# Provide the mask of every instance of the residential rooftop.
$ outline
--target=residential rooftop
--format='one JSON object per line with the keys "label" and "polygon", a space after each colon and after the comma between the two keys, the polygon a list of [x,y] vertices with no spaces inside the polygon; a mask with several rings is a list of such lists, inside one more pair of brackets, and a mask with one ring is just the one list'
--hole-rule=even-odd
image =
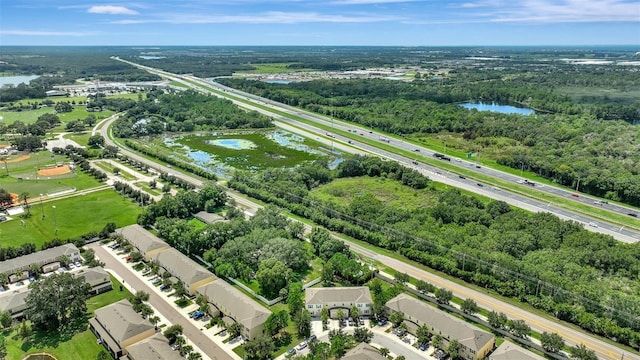
{"label": "residential rooftop", "polygon": [[488,358],[491,360],[545,360],[545,358],[521,347],[517,345],[512,342],[505,340],[498,348],[491,353]]}
{"label": "residential rooftop", "polygon": [[128,357],[132,360],[184,360],[183,356],[180,356],[179,352],[172,349],[167,338],[159,333],[127,347]]}
{"label": "residential rooftop", "polygon": [[494,341],[493,335],[474,326],[458,318],[452,316],[422,301],[405,294],[400,294],[386,303],[386,306],[393,311],[398,311],[404,313],[406,319],[410,321],[413,319],[417,320],[441,332],[444,336],[456,339],[463,345],[470,349],[477,351],[481,349],[488,343]]}
{"label": "residential rooftop", "polygon": [[150,251],[170,246],[168,244],[138,224],[134,224],[122,228],[116,229],[115,232],[120,235],[139,251],[143,255]]}
{"label": "residential rooftop", "polygon": [[346,353],[342,358],[344,360],[387,360],[387,357],[381,355],[379,350],[365,343],[361,343]]}
{"label": "residential rooftop", "polygon": [[188,287],[198,282],[212,277],[216,278],[214,274],[205,269],[204,267],[174,248],[169,248],[153,256],[160,266],[161,266],[174,276],[183,282]]}
{"label": "residential rooftop", "polygon": [[360,287],[331,287],[309,288],[305,289],[305,303],[310,304],[345,303],[372,303],[372,299],[369,288],[365,286]]}
{"label": "residential rooftop", "polygon": [[80,253],[78,249],[74,244],[69,243],[36,252],[0,262],[0,273],[12,274],[20,270],[28,270],[32,264],[36,264],[40,266],[59,261],[62,256],[66,256],[71,260],[79,259]]}

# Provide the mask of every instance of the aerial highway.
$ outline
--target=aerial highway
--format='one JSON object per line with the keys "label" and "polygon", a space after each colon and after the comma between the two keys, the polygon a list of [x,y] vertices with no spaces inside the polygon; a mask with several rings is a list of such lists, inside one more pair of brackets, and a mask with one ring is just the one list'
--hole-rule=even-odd
{"label": "aerial highway", "polygon": [[[197,90],[225,98],[244,108],[260,112],[275,119],[276,125],[286,124],[315,135],[318,140],[327,140],[333,145],[340,143],[348,145],[348,149],[363,151],[397,161],[421,171],[433,180],[464,189],[532,211],[551,213],[563,219],[576,221],[584,225],[587,230],[610,235],[619,241],[632,243],[640,241],[640,232],[634,229],[607,222],[592,216],[567,209],[551,202],[544,202],[526,195],[531,190],[547,192],[552,195],[565,197],[569,199],[627,216],[636,213],[634,209],[603,202],[599,199],[580,195],[557,187],[526,184],[521,178],[511,174],[481,166],[476,163],[456,158],[450,164],[505,181],[520,182],[523,189],[522,193],[512,192],[483,181],[473,181],[463,176],[428,165],[420,160],[421,155],[433,157],[436,153],[432,150],[395,138],[391,139],[386,135],[366,128],[312,113],[225,86],[218,83],[187,75],[177,75],[124,60],[118,59],[169,79],[179,82]],[[373,140],[417,155],[412,157],[405,156],[370,145]],[[299,117],[317,123],[319,127],[297,121]],[[354,134],[347,137],[340,134],[345,133]],[[366,138],[366,142],[357,139]],[[328,132],[327,128],[334,130]]]}
{"label": "aerial highway", "polygon": [[[575,326],[568,326],[558,320],[534,314],[522,309],[515,305],[509,304],[480,291],[474,290],[433,273],[423,270],[418,267],[378,253],[340,237],[344,241],[349,245],[352,250],[361,255],[383,264],[400,272],[404,272],[417,279],[429,282],[438,287],[448,288],[457,297],[464,299],[469,298],[474,299],[480,307],[492,311],[505,313],[509,318],[525,320],[535,332],[555,332],[562,336],[569,345],[583,344],[597,353],[600,358],[615,360],[623,358],[640,360],[640,356],[621,349],[614,345],[603,341],[575,328]],[[156,160],[151,160],[125,148],[120,148],[121,153],[154,169],[171,174],[198,187],[203,186],[204,182],[196,177],[188,175],[162,164]],[[97,124],[95,128],[104,137],[106,145],[119,146],[109,135],[110,124],[118,118],[117,114]],[[232,191],[227,193],[242,207],[253,213],[262,206]]]}

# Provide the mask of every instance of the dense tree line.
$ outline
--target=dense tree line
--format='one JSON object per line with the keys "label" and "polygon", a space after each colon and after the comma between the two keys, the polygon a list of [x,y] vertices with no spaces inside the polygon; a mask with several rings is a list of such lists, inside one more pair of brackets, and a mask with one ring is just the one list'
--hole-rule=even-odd
{"label": "dense tree line", "polygon": [[122,182],[117,181],[113,184],[115,190],[126,197],[130,199],[137,204],[142,206],[146,206],[151,204],[155,202],[155,201],[150,195],[145,192],[135,189],[129,185]]}
{"label": "dense tree line", "polygon": [[[437,197],[437,202],[431,207],[410,210],[389,206],[364,189],[345,206],[328,200],[321,200],[300,181],[294,183],[296,171],[281,170],[280,176],[273,176],[274,170],[260,174],[237,173],[229,183],[231,187],[267,202],[274,203],[330,229],[402,254],[408,258],[481,286],[493,289],[502,295],[514,297],[550,312],[558,318],[575,323],[588,330],[636,348],[640,348],[640,330],[639,326],[640,300],[635,293],[637,285],[633,280],[640,274],[640,247],[636,244],[619,243],[609,236],[585,231],[579,223],[563,221],[547,213],[530,213],[512,209],[505,203],[498,201],[484,202],[455,190],[437,191],[428,187],[424,191]],[[336,170],[336,176],[354,166],[345,160]],[[628,291],[617,286],[620,280],[629,286]],[[352,161],[368,162],[361,158],[355,157]],[[399,180],[395,176],[386,174],[387,178]],[[277,189],[287,188],[286,194]]]}
{"label": "dense tree line", "polygon": [[[421,134],[453,133],[462,138],[458,150],[466,152],[479,152],[501,164],[517,169],[524,168],[566,186],[576,188],[590,194],[640,206],[640,160],[634,155],[640,151],[640,145],[635,136],[636,128],[626,122],[607,120],[612,116],[601,117],[593,104],[583,107],[564,95],[559,94],[536,83],[529,84],[523,79],[482,81],[471,83],[456,78],[446,85],[426,81],[407,83],[380,79],[364,80],[322,80],[281,85],[241,79],[219,79],[222,83],[278,101],[388,132],[420,139]],[[534,116],[480,112],[459,107],[457,101],[477,100],[527,105],[554,113]],[[614,120],[636,120],[638,116],[638,105],[630,105],[629,116],[616,116]]]}
{"label": "dense tree line", "polygon": [[166,132],[185,132],[224,129],[263,128],[272,126],[269,118],[254,111],[244,111],[237,108],[231,101],[199,93],[190,90],[173,93],[164,93],[160,91],[150,91],[144,101],[138,101],[135,106],[129,109],[126,115],[119,118],[113,125],[114,136],[126,138],[156,135]]}

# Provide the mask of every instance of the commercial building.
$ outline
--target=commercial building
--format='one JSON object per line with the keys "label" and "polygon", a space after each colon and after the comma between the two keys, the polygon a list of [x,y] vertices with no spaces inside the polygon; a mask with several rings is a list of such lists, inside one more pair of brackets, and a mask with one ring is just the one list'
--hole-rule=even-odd
{"label": "commercial building", "polygon": [[0,273],[6,274],[9,278],[10,282],[20,281],[26,279],[33,264],[42,269],[43,273],[53,271],[60,267],[60,261],[65,258],[72,262],[81,261],[80,252],[76,246],[72,244],[65,244],[59,246],[47,249],[30,254],[7,260],[0,262]]}
{"label": "commercial building", "polygon": [[487,357],[491,360],[545,360],[545,358],[532,352],[525,349],[517,345],[512,342],[505,340],[498,348],[494,350],[492,354]]}
{"label": "commercial building", "polygon": [[89,326],[91,330],[111,354],[113,358],[118,359],[127,353],[127,347],[151,336],[155,335],[155,328],[147,319],[143,319],[139,314],[134,311],[131,304],[126,300],[122,300],[99,309],[95,310],[95,317],[89,320]]}
{"label": "commercial building", "polygon": [[182,282],[187,290],[191,295],[195,294],[196,289],[217,279],[215,275],[207,270],[205,268],[177,250],[172,247],[152,255],[152,259],[156,261],[163,269]]}
{"label": "commercial building", "polygon": [[331,318],[336,318],[338,310],[342,310],[347,317],[352,306],[355,306],[358,310],[360,315],[370,316],[372,312],[372,299],[369,288],[364,287],[341,287],[319,288],[307,288],[305,291],[305,299],[306,309],[310,312],[312,316],[320,316],[323,307],[329,309]]}
{"label": "commercial building", "polygon": [[446,313],[422,301],[405,294],[401,294],[386,303],[386,309],[389,315],[394,312],[400,312],[404,314],[405,323],[415,334],[415,329],[420,326],[426,325],[433,334],[441,335],[443,339],[443,348],[446,348],[451,340],[456,339],[460,344],[460,357],[464,359],[473,360],[484,358],[493,348],[495,344],[495,337],[491,334]]}
{"label": "commercial building", "polygon": [[213,316],[222,316],[226,322],[238,322],[241,326],[241,335],[246,338],[253,339],[264,334],[264,324],[269,316],[271,315],[271,311],[264,307],[235,288],[222,279],[218,279],[197,289],[198,293],[206,298],[210,306],[209,312]]}
{"label": "commercial building", "polygon": [[153,256],[160,252],[170,248],[168,244],[138,224],[134,224],[122,228],[116,229],[115,232],[123,237],[123,239],[130,243],[136,250],[143,255],[145,261],[149,261]]}

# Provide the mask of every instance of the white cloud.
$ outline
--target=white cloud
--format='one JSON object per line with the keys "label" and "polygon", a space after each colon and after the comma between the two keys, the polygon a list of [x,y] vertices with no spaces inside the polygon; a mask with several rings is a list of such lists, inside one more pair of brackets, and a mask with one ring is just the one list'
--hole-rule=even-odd
{"label": "white cloud", "polygon": [[246,15],[210,15],[188,14],[169,14],[152,19],[136,20],[120,20],[109,22],[113,24],[167,23],[176,24],[200,24],[233,23],[268,24],[286,24],[309,23],[366,23],[377,22],[398,21],[403,19],[396,16],[374,15],[362,15],[356,16],[325,14],[321,14],[310,12],[278,12],[274,11],[265,13]]}
{"label": "white cloud", "polygon": [[337,0],[331,2],[332,4],[341,5],[360,5],[377,4],[398,3],[419,2],[424,0]]}
{"label": "white cloud", "polygon": [[74,37],[96,35],[96,32],[79,32],[57,31],[45,31],[23,30],[0,30],[0,35],[30,36],[76,36]]}
{"label": "white cloud", "polygon": [[87,11],[90,13],[101,14],[124,15],[137,15],[138,12],[122,6],[108,5],[99,5],[95,6],[91,6]]}
{"label": "white cloud", "polygon": [[494,22],[514,22],[547,23],[594,22],[638,22],[640,18],[640,7],[637,1],[621,0],[530,0],[518,1],[481,0],[463,3],[458,6],[466,9],[482,9],[487,12],[475,14]]}

